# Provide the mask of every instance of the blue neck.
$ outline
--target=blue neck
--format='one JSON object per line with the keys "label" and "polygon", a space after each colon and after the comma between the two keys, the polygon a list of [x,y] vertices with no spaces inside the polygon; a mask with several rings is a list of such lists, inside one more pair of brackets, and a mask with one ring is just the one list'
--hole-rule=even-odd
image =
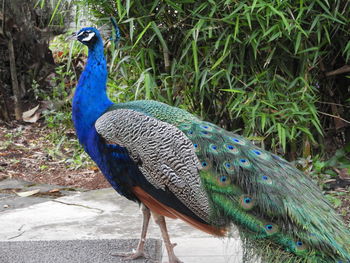
{"label": "blue neck", "polygon": [[103,41],[99,38],[97,42],[91,47],[89,47],[88,59],[84,70],[80,77],[73,99],[73,106],[72,117],[79,141],[86,148],[91,130],[94,126],[95,121],[113,104],[109,99],[106,92],[107,72],[107,67],[103,49]]}

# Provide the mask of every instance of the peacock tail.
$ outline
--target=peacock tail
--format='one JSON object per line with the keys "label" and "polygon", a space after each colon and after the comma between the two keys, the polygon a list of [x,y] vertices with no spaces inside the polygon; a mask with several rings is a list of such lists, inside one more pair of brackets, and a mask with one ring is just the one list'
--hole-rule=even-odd
{"label": "peacock tail", "polygon": [[[113,141],[126,148],[135,162],[143,164],[138,166],[149,182],[157,188],[171,191],[199,217],[209,224],[219,227],[228,226],[232,223],[237,226],[244,244],[246,258],[252,258],[252,254],[258,254],[267,262],[350,262],[350,233],[325,199],[317,185],[288,162],[278,156],[259,148],[246,139],[223,129],[211,123],[202,121],[184,110],[153,101],[135,101],[111,106],[108,111],[96,123],[97,131],[109,140]],[[192,152],[196,153],[194,159]]]}

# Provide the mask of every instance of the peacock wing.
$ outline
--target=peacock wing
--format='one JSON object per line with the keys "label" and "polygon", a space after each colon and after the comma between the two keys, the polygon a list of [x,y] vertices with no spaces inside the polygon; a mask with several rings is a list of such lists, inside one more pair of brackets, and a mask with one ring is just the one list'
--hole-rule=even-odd
{"label": "peacock wing", "polygon": [[125,147],[134,161],[138,166],[141,172],[150,183],[157,188],[166,191],[170,191],[184,204],[199,217],[206,221],[209,217],[209,205],[207,195],[201,185],[201,180],[198,172],[201,167],[197,157],[192,143],[185,134],[173,125],[166,123],[155,118],[133,110],[127,109],[116,109],[103,114],[95,123],[96,130],[102,137],[108,141],[119,145]]}

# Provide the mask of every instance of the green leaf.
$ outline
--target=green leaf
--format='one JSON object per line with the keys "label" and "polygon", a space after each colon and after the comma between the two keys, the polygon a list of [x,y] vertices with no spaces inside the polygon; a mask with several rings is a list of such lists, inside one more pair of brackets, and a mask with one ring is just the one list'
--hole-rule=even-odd
{"label": "green leaf", "polygon": [[298,54],[302,54],[313,51],[318,51],[319,47],[312,47],[302,50],[299,51]]}
{"label": "green leaf", "polygon": [[238,15],[236,18],[235,27],[233,36],[235,41],[237,36],[237,35],[239,31],[239,20],[240,22],[239,17]]}
{"label": "green leaf", "polygon": [[279,11],[275,9],[272,5],[268,4],[267,5],[276,15],[280,16],[282,20],[286,30],[289,32],[291,31],[291,29],[290,25],[285,17],[282,12]]}
{"label": "green leaf", "polygon": [[211,68],[211,70],[213,70],[222,63],[225,58],[231,53],[230,50],[226,53],[227,54],[222,55],[214,64]]}
{"label": "green leaf", "polygon": [[265,113],[261,113],[261,130],[264,131],[265,130],[266,120],[267,117]]}
{"label": "green leaf", "polygon": [[192,41],[192,46],[193,58],[194,66],[196,74],[199,74],[198,58],[197,48],[197,44],[195,40]]}
{"label": "green leaf", "polygon": [[132,47],[133,50],[135,47],[142,38],[145,33],[152,24],[152,22],[149,22],[148,24],[139,35],[135,43]]}
{"label": "green leaf", "polygon": [[261,100],[261,104],[262,103],[276,110],[278,110],[278,108],[273,105],[269,102],[264,100]]}
{"label": "green leaf", "polygon": [[220,89],[220,90],[234,93],[241,93],[241,94],[245,93],[245,91],[238,89]]}
{"label": "green leaf", "polygon": [[254,0],[251,6],[251,12],[252,14],[254,10],[258,0]]}
{"label": "green leaf", "polygon": [[125,0],[126,9],[127,17],[129,17],[130,4],[130,0]]}
{"label": "green leaf", "polygon": [[297,35],[296,41],[295,43],[294,54],[297,54],[300,46],[301,40],[301,34],[300,31]]}
{"label": "green leaf", "polygon": [[58,1],[51,16],[49,23],[50,26],[57,12],[58,11],[61,4],[62,0],[58,0]]}
{"label": "green leaf", "polygon": [[153,85],[151,84],[153,84],[151,75],[147,72],[146,74],[145,72],[144,84],[145,82],[145,88],[146,94],[145,99],[150,100],[151,98],[151,90],[153,89]]}
{"label": "green leaf", "polygon": [[153,30],[156,34],[161,43],[163,48],[163,52],[168,52],[168,48],[166,43],[159,29],[155,23],[155,22],[152,21],[151,24]]}

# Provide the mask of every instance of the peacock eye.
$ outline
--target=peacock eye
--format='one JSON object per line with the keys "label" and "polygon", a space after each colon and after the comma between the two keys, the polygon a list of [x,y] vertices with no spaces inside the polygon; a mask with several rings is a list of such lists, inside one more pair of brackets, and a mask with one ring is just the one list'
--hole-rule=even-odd
{"label": "peacock eye", "polygon": [[271,225],[266,225],[266,227],[265,225],[266,229],[271,230],[273,229],[273,226]]}
{"label": "peacock eye", "polygon": [[297,241],[296,244],[298,246],[302,246],[303,244],[303,242],[301,241]]}

